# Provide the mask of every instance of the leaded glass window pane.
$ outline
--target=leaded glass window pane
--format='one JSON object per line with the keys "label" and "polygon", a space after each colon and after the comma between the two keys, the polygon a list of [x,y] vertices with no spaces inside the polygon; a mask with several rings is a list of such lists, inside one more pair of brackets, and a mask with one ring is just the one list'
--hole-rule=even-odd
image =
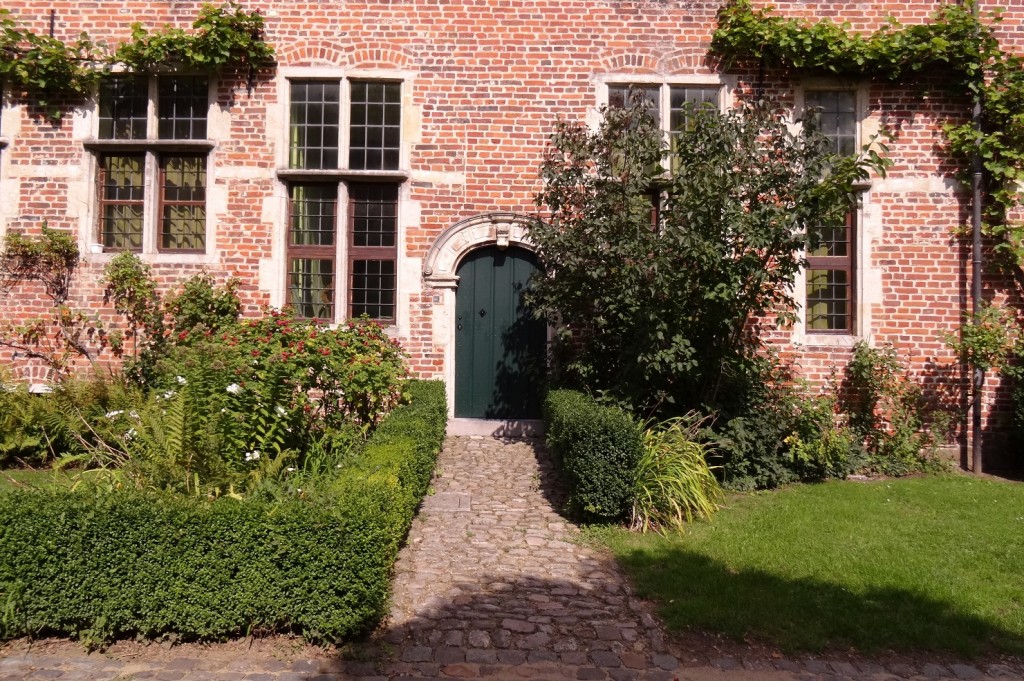
{"label": "leaded glass window pane", "polygon": [[677,133],[685,130],[689,124],[694,110],[701,108],[705,108],[718,111],[718,88],[682,87],[670,87],[670,132]]}
{"label": "leaded glass window pane", "polygon": [[843,90],[812,90],[805,93],[805,105],[808,112],[808,120],[815,126],[831,141],[835,152],[842,155],[854,155],[856,151],[856,92]]}
{"label": "leaded glass window pane", "polygon": [[99,90],[99,139],[145,139],[147,135],[147,117],[148,95],[147,79],[143,76],[125,75],[112,75],[101,80]]}
{"label": "leaded glass window pane", "polygon": [[349,191],[352,208],[352,231],[353,245],[357,247],[396,247],[398,189],[397,185],[362,184],[352,184]]}
{"label": "leaded glass window pane", "polygon": [[338,189],[336,184],[314,184],[306,185],[299,184],[291,186],[289,246],[333,246],[335,242],[336,210]]}
{"label": "leaded glass window pane", "polygon": [[364,315],[377,319],[395,319],[396,281],[395,260],[354,260],[352,266],[352,308],[351,313],[353,317]]}
{"label": "leaded glass window pane", "polygon": [[609,98],[608,107],[623,109],[640,102],[645,104],[656,124],[660,126],[660,86],[626,85],[611,85],[608,89]]}
{"label": "leaded glass window pane", "polygon": [[845,225],[838,227],[821,229],[817,247],[810,251],[809,255],[817,257],[846,257],[850,255],[849,244],[849,231]]}
{"label": "leaded glass window pane", "polygon": [[338,169],[340,118],[340,83],[336,81],[292,81],[291,86],[291,98],[289,128],[289,167],[303,169]]}
{"label": "leaded glass window pane", "polygon": [[392,170],[399,168],[400,156],[401,109],[401,84],[393,82],[369,81],[352,81],[350,85],[351,97],[349,128],[349,168],[365,170]]}
{"label": "leaded glass window pane", "polygon": [[293,309],[298,317],[332,321],[334,317],[335,281],[334,261],[330,259],[296,258],[290,260],[290,267],[288,293],[288,303]]}
{"label": "leaded glass window pane", "polygon": [[138,251],[142,250],[144,203],[144,177],[145,157],[141,155],[128,155],[126,156],[103,156],[100,161],[100,239],[105,249]]}
{"label": "leaded glass window pane", "polygon": [[161,181],[161,213],[160,250],[201,251],[205,249],[206,220],[206,156],[166,156],[160,160]]}
{"label": "leaded glass window pane", "polygon": [[850,316],[850,286],[848,274],[842,270],[828,270],[810,269],[806,271],[807,289],[807,330],[847,330]]}
{"label": "leaded glass window pane", "polygon": [[204,76],[164,76],[158,80],[158,135],[160,139],[205,139],[207,135],[208,91],[208,78]]}

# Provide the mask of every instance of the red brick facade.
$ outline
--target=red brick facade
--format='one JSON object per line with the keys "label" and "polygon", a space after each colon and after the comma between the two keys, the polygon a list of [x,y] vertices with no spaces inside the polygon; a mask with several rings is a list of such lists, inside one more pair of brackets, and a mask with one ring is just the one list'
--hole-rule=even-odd
{"label": "red brick facade", "polygon": [[[202,256],[147,255],[161,283],[170,286],[198,270],[239,278],[248,314],[285,301],[286,182],[276,172],[287,165],[287,80],[293,77],[389,79],[402,81],[403,104],[397,331],[421,376],[450,377],[450,356],[436,326],[445,315],[446,293],[418,276],[437,237],[458,222],[491,212],[533,214],[541,153],[557,120],[593,120],[610,82],[722,83],[729,99],[757,89],[792,104],[805,83],[782,73],[719,72],[707,53],[720,2],[700,0],[505,0],[293,2],[242,0],[244,9],[259,9],[266,20],[266,36],[277,52],[278,68],[257,74],[249,90],[244,74],[221,79],[211,100],[215,145],[210,154],[207,250]],[[968,103],[935,89],[843,82],[865,93],[864,119],[869,129],[886,128],[896,135],[889,145],[894,166],[866,192],[857,263],[860,292],[855,334],[826,336],[786,330],[775,333],[784,351],[810,379],[821,381],[847,361],[854,338],[894,344],[916,372],[959,392],[963,378],[938,333],[956,329],[970,302],[970,248],[954,235],[969,217],[969,199],[944,151],[943,120],[967,116]],[[98,221],[95,194],[96,155],[84,142],[95,137],[95,103],[77,105],[58,123],[49,122],[24,101],[6,97],[0,133],[8,142],[0,154],[0,233],[15,230],[34,232],[44,223],[76,233],[86,258],[76,281],[75,304],[104,311],[98,279],[109,255],[96,252]],[[188,27],[195,17],[199,2],[124,0],[110,2],[8,0],[5,5],[19,23],[44,34],[55,11],[55,36],[70,41],[86,30],[94,40],[115,44],[127,38],[131,22]],[[903,23],[924,22],[941,3],[774,1],[778,14],[850,21],[856,30],[874,30],[890,16]],[[1024,3],[981,0],[982,11],[1010,6],[997,32],[1005,48],[1024,51]],[[21,288],[16,296],[2,300],[4,318],[30,317],[45,300]],[[1002,295],[997,282],[986,288],[986,295]],[[29,378],[28,369],[15,363],[15,374]]]}

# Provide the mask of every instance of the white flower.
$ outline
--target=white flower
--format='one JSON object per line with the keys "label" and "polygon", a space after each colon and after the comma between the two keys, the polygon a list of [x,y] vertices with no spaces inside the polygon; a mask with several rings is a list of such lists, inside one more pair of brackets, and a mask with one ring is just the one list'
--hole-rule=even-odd
{"label": "white flower", "polygon": [[288,472],[293,472],[297,469],[294,467],[287,467],[286,470]]}
{"label": "white flower", "polygon": [[261,454],[259,450],[254,450],[245,454],[245,461],[249,462],[257,460],[260,458]]}
{"label": "white flower", "polygon": [[278,415],[283,417],[287,414],[287,410],[281,406],[276,404],[275,409],[275,410]]}
{"label": "white flower", "polygon": [[114,411],[107,412],[105,415],[106,418],[111,419],[122,414],[124,410],[112,410]]}
{"label": "white flower", "polygon": [[179,385],[185,385],[187,384],[187,380],[183,377],[179,375],[180,376],[176,376],[176,380]]}
{"label": "white flower", "polygon": [[133,419],[138,419],[140,418],[139,414],[136,410],[133,410],[129,411],[129,416]]}
{"label": "white flower", "polygon": [[231,394],[239,394],[242,390],[241,386],[236,383],[233,383],[226,387],[226,391]]}
{"label": "white flower", "polygon": [[124,435],[124,439],[127,441],[133,439],[136,434],[136,430],[134,428],[130,428]]}
{"label": "white flower", "polygon": [[162,394],[162,398],[166,400],[170,399],[176,395],[176,391],[171,390]]}

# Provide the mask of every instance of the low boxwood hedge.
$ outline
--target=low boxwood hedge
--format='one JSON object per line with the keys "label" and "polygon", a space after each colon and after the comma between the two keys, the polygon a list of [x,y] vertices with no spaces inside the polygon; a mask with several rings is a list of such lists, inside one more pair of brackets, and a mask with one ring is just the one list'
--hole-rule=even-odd
{"label": "low boxwood hedge", "polygon": [[65,491],[12,492],[0,495],[0,636],[71,634],[92,642],[133,635],[155,638],[172,633],[183,639],[222,639],[254,632],[296,631],[315,642],[337,641],[372,627],[385,612],[393,563],[416,508],[427,487],[444,435],[446,412],[443,384],[432,382],[412,382],[413,403],[396,409],[372,436],[363,453],[340,473],[333,503],[240,501],[225,497],[211,502],[151,493],[125,491],[99,495]]}
{"label": "low boxwood hedge", "polygon": [[643,448],[640,430],[629,415],[617,407],[603,406],[584,393],[567,390],[556,390],[549,393],[543,406],[548,443],[570,488],[570,504],[588,520],[613,521],[622,519],[629,510],[635,473]]}

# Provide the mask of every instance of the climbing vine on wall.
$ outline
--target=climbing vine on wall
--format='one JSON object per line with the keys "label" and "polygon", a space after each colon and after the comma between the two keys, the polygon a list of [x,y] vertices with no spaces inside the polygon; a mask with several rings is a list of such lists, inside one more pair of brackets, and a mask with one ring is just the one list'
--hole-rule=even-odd
{"label": "climbing vine on wall", "polygon": [[[1019,182],[1024,179],[1024,113],[1019,104],[1024,101],[1024,60],[1002,50],[991,25],[973,16],[971,5],[942,5],[925,24],[903,25],[892,19],[870,35],[853,31],[849,25],[826,19],[812,22],[777,16],[769,9],[755,9],[748,0],[732,0],[719,11],[719,25],[713,36],[712,49],[728,67],[742,61],[805,72],[910,84],[927,76],[942,76],[929,81],[933,87],[944,87],[952,93],[972,97],[979,94],[984,105],[980,131],[968,120],[949,123],[944,127],[952,154],[960,161],[965,179],[971,170],[970,159],[977,148],[984,167],[988,197],[985,228],[1003,262],[1015,264],[1017,271],[1024,260],[1024,225],[1010,223],[1009,214],[1023,205]],[[992,25],[1000,21],[997,13],[989,19]]]}
{"label": "climbing vine on wall", "polygon": [[77,40],[67,43],[53,37],[37,34],[20,26],[8,10],[0,9],[0,79],[6,81],[14,94],[32,95],[51,116],[60,117],[59,101],[85,98],[92,92],[98,78],[115,66],[142,73],[168,68],[216,73],[227,67],[251,69],[273,61],[273,48],[264,40],[263,19],[258,11],[248,12],[232,2],[222,6],[204,5],[190,31],[168,26],[152,32],[137,22],[131,26],[131,40],[112,48],[94,41],[84,32]]}

